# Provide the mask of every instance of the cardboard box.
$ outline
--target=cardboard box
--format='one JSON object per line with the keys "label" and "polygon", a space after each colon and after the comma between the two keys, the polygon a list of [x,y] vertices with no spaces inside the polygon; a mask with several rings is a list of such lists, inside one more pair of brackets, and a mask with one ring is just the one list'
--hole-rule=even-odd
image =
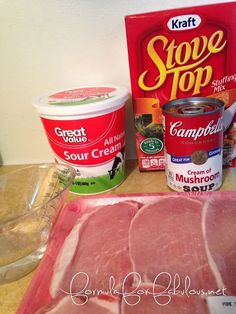
{"label": "cardboard box", "polygon": [[225,167],[236,167],[236,60],[235,56],[236,48],[236,2],[200,6],[126,16],[125,20],[127,37],[132,93],[133,97],[134,117],[136,132],[136,144],[140,171],[160,170],[165,168],[161,106],[167,102],[174,99],[198,96],[208,96],[218,98],[225,102],[224,121],[224,147],[223,158]]}

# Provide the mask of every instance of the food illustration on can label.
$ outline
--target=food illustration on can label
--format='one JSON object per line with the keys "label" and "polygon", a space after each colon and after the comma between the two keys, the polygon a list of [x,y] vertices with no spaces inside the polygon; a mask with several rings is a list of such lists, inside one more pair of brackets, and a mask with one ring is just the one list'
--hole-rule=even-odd
{"label": "food illustration on can label", "polygon": [[[163,141],[163,127],[161,121],[161,111],[164,104],[172,100],[193,97],[207,97],[220,99],[225,103],[224,126],[223,166],[236,166],[236,117],[234,107],[236,100],[236,65],[234,54],[236,47],[236,36],[234,32],[236,25],[236,8],[235,3],[229,3],[217,4],[132,15],[125,17],[132,91],[134,106],[134,116],[136,132],[136,144],[140,171],[164,169],[164,148],[160,149],[161,145],[154,145],[152,140],[150,146],[155,147],[150,156],[150,149],[142,149],[146,140],[150,138],[155,138],[159,141]],[[156,159],[156,163],[151,164],[151,160]],[[153,110],[155,105],[158,110]]]}

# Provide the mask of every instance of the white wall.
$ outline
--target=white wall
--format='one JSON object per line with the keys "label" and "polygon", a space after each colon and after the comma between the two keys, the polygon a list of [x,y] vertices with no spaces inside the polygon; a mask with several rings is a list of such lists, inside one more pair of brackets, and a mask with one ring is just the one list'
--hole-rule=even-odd
{"label": "white wall", "polygon": [[[31,100],[37,96],[48,91],[80,85],[103,84],[118,84],[130,87],[128,61],[124,23],[124,15],[186,6],[186,0],[72,0],[0,0],[0,123],[0,149],[1,159],[4,164],[35,163],[52,161],[52,153],[37,114],[31,104]],[[128,137],[127,149],[129,158],[136,156],[133,135],[131,104],[129,104],[127,121]],[[221,2],[228,2],[221,0],[188,0],[187,6]]]}

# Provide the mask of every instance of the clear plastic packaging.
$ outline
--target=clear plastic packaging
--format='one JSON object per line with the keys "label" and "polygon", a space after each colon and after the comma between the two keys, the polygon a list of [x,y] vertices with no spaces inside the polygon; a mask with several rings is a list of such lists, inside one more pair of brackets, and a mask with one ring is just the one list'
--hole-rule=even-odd
{"label": "clear plastic packaging", "polygon": [[106,314],[161,313],[202,313],[209,313],[208,300],[213,297],[229,298],[236,294],[235,256],[236,238],[235,230],[236,218],[236,192],[213,192],[204,194],[166,193],[121,195],[78,198],[68,204],[59,217],[55,226],[45,255],[17,313],[22,314],[41,313],[102,313]]}

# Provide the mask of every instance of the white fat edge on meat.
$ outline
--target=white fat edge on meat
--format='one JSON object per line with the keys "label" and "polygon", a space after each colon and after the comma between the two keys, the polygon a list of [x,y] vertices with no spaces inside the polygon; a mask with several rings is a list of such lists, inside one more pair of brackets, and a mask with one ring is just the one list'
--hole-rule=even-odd
{"label": "white fat edge on meat", "polygon": [[96,210],[90,212],[86,214],[83,214],[78,223],[74,226],[69,234],[66,238],[58,255],[56,261],[54,265],[53,273],[49,290],[52,297],[56,297],[57,294],[60,288],[60,285],[63,279],[66,270],[70,264],[75,254],[77,245],[78,245],[79,241],[79,236],[81,227],[87,219],[99,209],[97,206]]}
{"label": "white fat edge on meat", "polygon": [[[137,272],[136,267],[135,269],[135,264],[134,260],[131,255],[130,252],[131,243],[130,240],[130,231],[135,221],[142,213],[147,207],[154,203],[156,203],[156,201],[154,202],[150,202],[145,205],[142,206],[135,215],[131,221],[129,229],[128,237],[128,241],[129,257],[131,262],[132,268],[132,272]],[[154,198],[156,199],[157,198],[159,202],[159,200],[165,198],[165,196],[158,196]],[[134,282],[138,281],[137,280],[137,278],[134,273]],[[148,279],[144,278],[146,282]]]}
{"label": "white fat edge on meat", "polygon": [[217,286],[220,290],[221,289],[225,288],[225,286],[221,275],[217,265],[213,258],[211,254],[207,240],[206,233],[206,221],[207,211],[209,206],[211,202],[211,198],[209,198],[205,203],[202,210],[202,216],[201,225],[203,234],[204,244],[208,261],[210,268],[216,281]]}
{"label": "white fat edge on meat", "polygon": [[94,297],[95,298],[90,298],[90,300],[89,302],[93,303],[105,309],[109,310],[110,313],[117,314],[119,313],[119,303],[117,299],[114,299],[114,301],[108,301]]}
{"label": "white fat edge on meat", "polygon": [[94,201],[96,202],[92,201],[88,203],[89,205],[94,206],[95,203],[97,205],[95,206],[100,206],[115,205],[123,203],[128,203],[126,204],[134,205],[133,201],[134,202],[138,202],[143,203],[143,196],[132,197],[129,195],[126,196],[124,195],[120,196],[117,196],[113,197],[107,196],[109,197],[102,197],[100,200],[99,198]]}
{"label": "white fat edge on meat", "polygon": [[[88,213],[83,214],[79,221],[73,228],[69,234],[66,238],[60,251],[55,262],[54,267],[50,288],[50,293],[52,297],[56,297],[58,291],[59,291],[60,287],[60,283],[62,282],[65,272],[65,270],[69,267],[70,263],[71,263],[76,251],[76,248],[80,240],[80,230],[82,226],[90,217],[92,215],[104,207],[101,205],[95,207],[94,210]],[[111,204],[106,204],[109,205],[113,205]]]}
{"label": "white fat edge on meat", "polygon": [[[167,196],[157,196],[156,198],[155,196],[155,201],[148,202],[148,203],[142,206],[136,214],[131,221],[129,229],[128,240],[129,255],[132,267],[132,271],[135,272],[137,271],[135,267],[135,264],[133,259],[130,253],[131,242],[130,241],[130,231],[133,225],[136,220],[142,213],[145,209],[153,204],[157,203],[159,201],[164,198],[167,198]],[[147,278],[143,278],[148,282],[149,280]],[[135,278],[136,279],[134,275],[134,282],[136,281]]]}
{"label": "white fat edge on meat", "polygon": [[[70,311],[71,309],[71,306],[76,306],[72,301],[71,297],[69,296],[65,296],[56,303],[54,307],[50,307],[52,308],[47,310],[43,309],[39,309],[35,314],[57,314],[62,313],[61,311],[64,306],[70,307],[69,308]],[[69,313],[71,314],[71,311]],[[74,311],[73,312],[74,314]]]}
{"label": "white fat edge on meat", "polygon": [[48,310],[42,309],[44,308],[37,310],[38,311],[34,314],[56,314],[61,313],[57,310],[61,310],[60,309],[63,305],[67,304],[68,300],[68,297],[64,297],[63,299],[59,300],[59,301],[56,305],[56,306]]}
{"label": "white fat edge on meat", "polygon": [[[92,298],[90,298],[86,305],[89,306],[89,303],[92,303],[103,308],[107,310],[112,314],[118,314],[119,312],[119,303],[116,299],[113,301],[108,301],[100,299],[99,299],[96,297]],[[72,297],[66,296],[57,303],[55,307],[43,313],[50,314],[56,314],[61,313],[60,311],[63,306],[70,306],[69,310],[71,310],[73,306],[73,314],[77,312],[77,307],[81,309],[82,311],[82,307],[85,305],[78,305],[74,304],[71,298]],[[37,311],[36,314],[40,314],[40,311]]]}

